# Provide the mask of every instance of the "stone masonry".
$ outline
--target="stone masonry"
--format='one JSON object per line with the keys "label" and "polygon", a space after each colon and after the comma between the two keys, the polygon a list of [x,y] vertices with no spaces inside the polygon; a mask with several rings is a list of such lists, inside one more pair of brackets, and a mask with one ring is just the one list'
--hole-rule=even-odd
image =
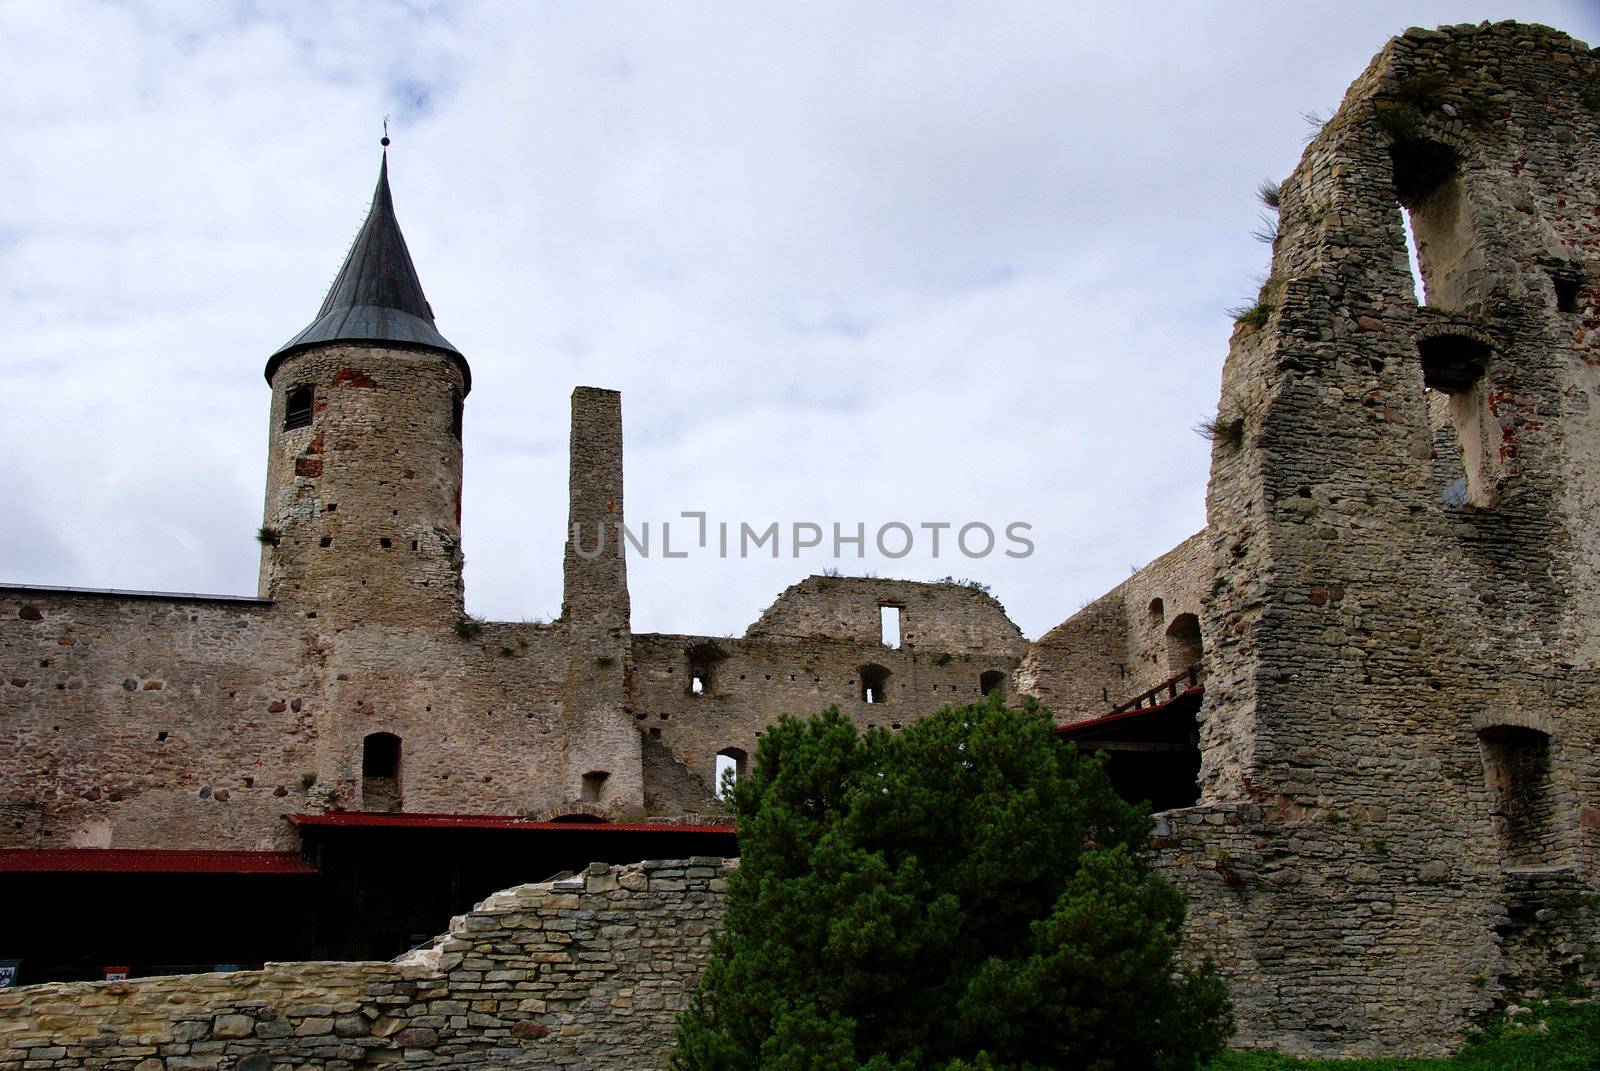
{"label": "stone masonry", "polygon": [[91,1071],[264,1071],[291,1067],[305,1071],[354,1071],[361,1068],[581,1068],[587,1071],[649,1071],[664,1068],[677,1013],[685,1006],[719,921],[730,862],[697,858],[617,867],[597,865],[577,877],[503,890],[452,922],[448,934],[394,962],[269,964],[264,970],[92,983],[49,984],[0,991],[0,1071],[87,1069]]}
{"label": "stone masonry", "polygon": [[[623,504],[622,401],[615,392],[579,387],[573,399],[565,610],[552,624],[478,622],[463,613],[459,513],[465,360],[436,333],[394,225],[384,177],[365,234],[388,251],[340,274],[335,306],[270,361],[269,456],[260,590],[255,598],[0,587],[0,848],[295,848],[289,813],[326,810],[665,818],[714,810],[718,759],[741,767],[774,717],[837,705],[860,725],[893,729],[994,688],[1035,696],[1075,726],[1197,667],[1198,804],[1158,815],[1158,863],[1190,896],[1187,954],[1217,959],[1237,1000],[1241,1044],[1319,1055],[1444,1053],[1479,1016],[1519,996],[1594,988],[1600,965],[1600,538],[1600,52],[1543,26],[1488,24],[1407,31],[1383,48],[1280,186],[1270,277],[1234,329],[1214,424],[1207,527],[1030,645],[987,592],[970,585],[819,576],[798,581],[738,638],[633,633],[617,532]],[[265,972],[0,992],[0,1040],[35,1066],[287,1066],[521,1066],[660,1066],[667,1028],[716,914],[715,865],[593,871],[578,885],[526,887],[490,900],[434,949],[396,964],[274,966]],[[898,645],[879,634],[885,609],[901,619]],[[1408,271],[1407,226],[1416,243],[1422,285]],[[598,986],[579,1000],[536,987]]]}

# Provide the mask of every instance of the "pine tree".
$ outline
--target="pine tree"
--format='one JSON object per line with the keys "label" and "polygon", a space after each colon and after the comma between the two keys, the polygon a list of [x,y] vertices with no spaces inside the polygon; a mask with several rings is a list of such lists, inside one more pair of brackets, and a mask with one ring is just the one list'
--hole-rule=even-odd
{"label": "pine tree", "polygon": [[727,916],[691,1005],[680,1018],[673,1071],[1020,1071],[1051,1068],[1156,1071],[1191,1069],[1220,1049],[1233,1028],[1226,991],[1210,966],[1181,971],[1174,960],[1183,916],[1183,896],[1150,868],[1150,815],[1116,797],[1099,762],[1055,738],[1048,715],[1031,702],[1014,710],[993,696],[975,707],[945,709],[894,735],[878,728],[862,734],[834,708],[808,720],[782,719],[762,735],[750,774],[733,785],[742,866],[729,883]]}

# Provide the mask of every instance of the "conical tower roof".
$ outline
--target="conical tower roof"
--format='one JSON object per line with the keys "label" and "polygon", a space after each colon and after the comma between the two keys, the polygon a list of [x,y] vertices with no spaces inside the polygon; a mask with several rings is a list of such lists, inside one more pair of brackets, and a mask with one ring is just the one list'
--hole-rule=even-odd
{"label": "conical tower roof", "polygon": [[385,151],[370,210],[315,319],[270,357],[265,371],[268,381],[288,355],[311,346],[340,342],[374,342],[396,347],[428,349],[444,353],[459,363],[470,389],[470,370],[462,354],[438,332],[395,215],[387,174],[387,155]]}

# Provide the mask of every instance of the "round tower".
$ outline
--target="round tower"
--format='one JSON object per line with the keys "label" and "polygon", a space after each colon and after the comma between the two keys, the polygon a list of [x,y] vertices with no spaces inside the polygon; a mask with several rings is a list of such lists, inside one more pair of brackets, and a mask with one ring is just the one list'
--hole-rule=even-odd
{"label": "round tower", "polygon": [[307,616],[391,624],[455,623],[463,612],[460,539],[463,401],[471,386],[466,358],[438,332],[396,219],[387,178],[386,152],[369,212],[315,320],[270,357],[264,373],[272,391],[269,425],[269,453],[259,589],[262,596],[304,608]]}

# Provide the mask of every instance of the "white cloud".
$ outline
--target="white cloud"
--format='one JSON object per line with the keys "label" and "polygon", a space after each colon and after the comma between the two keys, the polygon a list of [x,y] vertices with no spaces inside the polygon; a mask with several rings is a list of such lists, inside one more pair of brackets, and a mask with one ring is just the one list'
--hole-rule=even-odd
{"label": "white cloud", "polygon": [[[625,391],[630,518],[657,521],[694,508],[734,521],[1031,520],[1039,552],[1024,562],[908,559],[841,564],[901,576],[967,575],[989,582],[1032,636],[1202,525],[1207,448],[1189,427],[1213,408],[1229,324],[1223,308],[1249,292],[1268,255],[1252,238],[1255,182],[1292,169],[1305,133],[1299,112],[1330,109],[1386,37],[1412,23],[1517,17],[1600,38],[1589,6],[1529,1],[1488,4],[1359,2],[1329,9],[1280,4],[836,3],[803,4],[11,4],[0,10],[3,199],[0,203],[0,477],[15,503],[0,519],[0,575],[12,580],[176,589],[254,590],[263,459],[266,355],[308,321],[358,224],[375,174],[378,118],[394,116],[392,175],[399,214],[442,330],[473,362],[464,519],[470,607],[494,617],[546,616],[559,610],[568,392],[581,382]],[[738,632],[789,582],[829,561],[734,562],[633,561],[634,622],[640,630]]]}

